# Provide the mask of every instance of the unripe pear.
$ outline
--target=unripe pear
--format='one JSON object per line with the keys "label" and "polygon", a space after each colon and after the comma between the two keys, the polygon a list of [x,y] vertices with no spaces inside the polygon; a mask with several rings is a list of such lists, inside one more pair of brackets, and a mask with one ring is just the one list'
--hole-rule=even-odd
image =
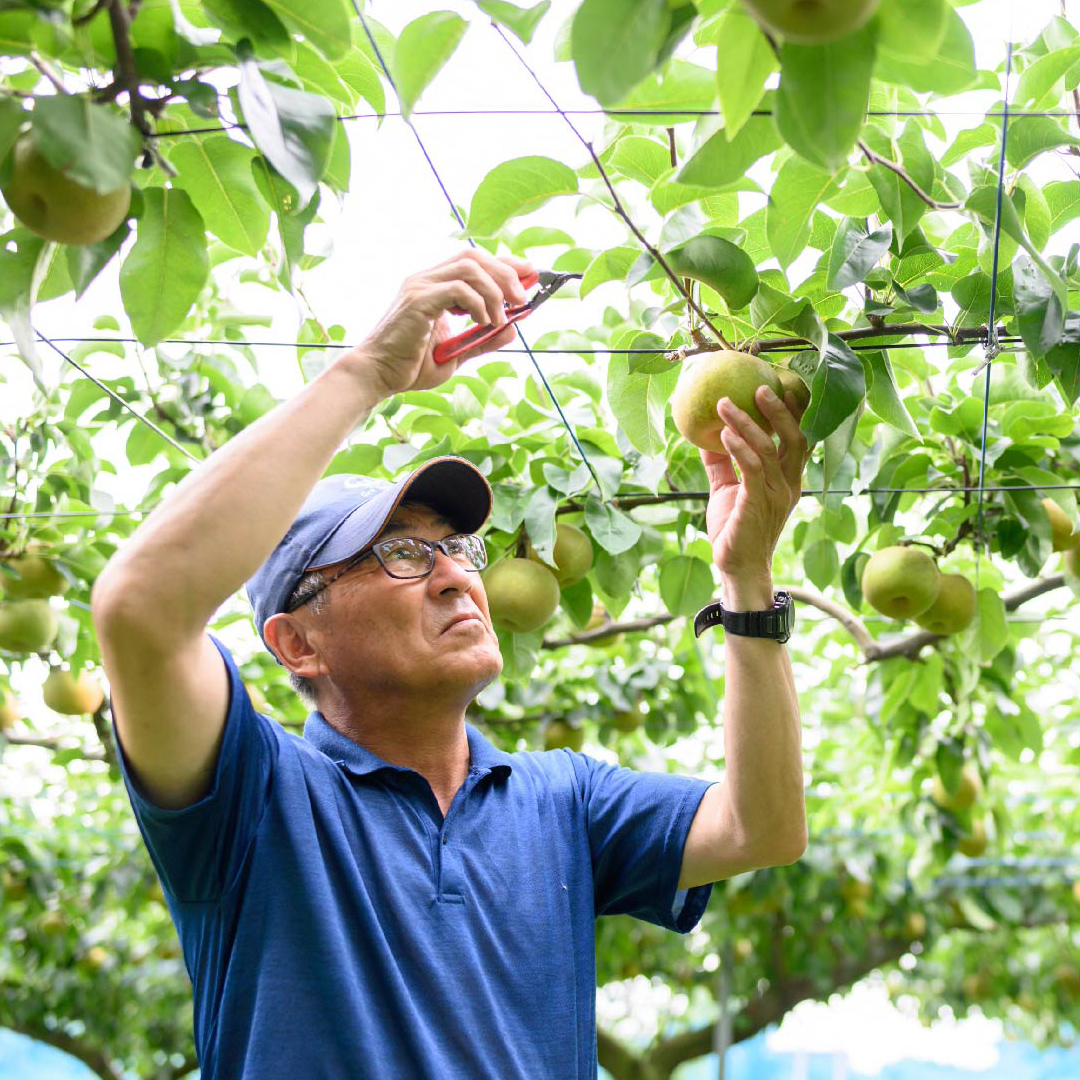
{"label": "unripe pear", "polygon": [[560,592],[554,573],[544,565],[525,558],[506,558],[495,564],[483,576],[491,619],[496,626],[516,632],[529,632],[540,628],[551,618],[559,604]]}
{"label": "unripe pear", "polygon": [[1063,563],[1065,571],[1075,577],[1080,578],[1080,547],[1075,547],[1066,551],[1063,558]]}
{"label": "unripe pear", "polygon": [[940,776],[935,776],[932,797],[933,801],[944,810],[965,810],[971,807],[983,793],[982,779],[974,765],[967,763],[962,766],[956,790],[953,794],[949,792]]}
{"label": "unripe pear", "polygon": [[2,189],[3,198],[23,226],[46,239],[66,244],[85,244],[100,241],[111,235],[125,219],[130,208],[131,188],[129,184],[102,194],[75,181],[53,166],[38,149],[33,134],[28,132],[19,137],[12,151],[10,180]]}
{"label": "unripe pear", "polygon": [[815,43],[833,40],[851,33],[867,22],[877,7],[880,0],[744,0],[745,5],[751,15],[767,30],[788,40],[803,43]]}
{"label": "unripe pear", "polygon": [[811,398],[811,391],[802,377],[788,367],[781,365],[777,365],[776,372],[781,382],[784,392],[792,392],[800,409],[805,410],[809,406]]}
{"label": "unripe pear", "polygon": [[911,911],[905,916],[904,927],[907,936],[915,940],[921,939],[925,936],[927,928],[927,921],[925,916],[922,912],[916,911]]}
{"label": "unripe pear", "polygon": [[546,751],[566,747],[579,752],[584,744],[584,731],[581,727],[573,725],[563,719],[555,718],[550,721],[545,728],[544,735],[544,743]]}
{"label": "unripe pear", "polygon": [[941,585],[941,574],[932,556],[922,548],[896,545],[883,548],[873,553],[863,569],[861,581],[864,598],[876,610],[892,618],[912,618],[925,612],[937,598]]}
{"label": "unripe pear", "polygon": [[8,566],[19,572],[19,576],[7,573],[0,573],[0,585],[6,598],[11,600],[26,599],[46,599],[51,596],[64,594],[70,589],[71,583],[56,567],[53,562],[35,554],[26,554],[4,560]]}
{"label": "unripe pear", "polygon": [[941,574],[941,586],[937,597],[928,609],[915,619],[916,625],[940,635],[955,634],[965,629],[974,619],[977,607],[977,594],[971,582],[961,574]]}
{"label": "unripe pear", "polygon": [[[561,588],[575,584],[584,578],[592,566],[594,555],[592,544],[586,533],[575,525],[559,522],[556,527],[556,537],[552,555],[555,576]],[[527,546],[527,557],[551,569],[553,569],[541,560],[530,542]]]}
{"label": "unripe pear", "polygon": [[977,818],[972,821],[971,832],[961,837],[957,844],[957,849],[963,854],[972,858],[980,857],[986,850],[988,843],[987,831],[985,824],[981,818]]}
{"label": "unripe pear", "polygon": [[1066,512],[1053,499],[1043,498],[1042,503],[1050,521],[1052,536],[1052,550],[1057,551],[1063,551],[1075,548],[1080,544],[1080,531],[1074,531],[1072,522]]}
{"label": "unripe pear", "polygon": [[783,387],[775,366],[749,354],[728,350],[720,350],[697,355],[684,363],[670,400],[672,416],[676,427],[685,438],[698,447],[726,455],[727,451],[720,437],[724,424],[717,412],[717,405],[721,398],[727,397],[750,416],[760,427],[771,435],[773,427],[760,411],[754,398],[757,387],[766,385],[782,399]]}
{"label": "unripe pear", "polygon": [[104,690],[90,671],[80,671],[77,677],[68,670],[56,668],[50,672],[43,686],[43,697],[46,705],[55,712],[70,715],[79,715],[95,712],[101,705],[104,699]]}
{"label": "unripe pear", "polygon": [[0,601],[0,648],[15,653],[45,652],[51,646],[56,637],[59,627],[57,616],[46,599]]}

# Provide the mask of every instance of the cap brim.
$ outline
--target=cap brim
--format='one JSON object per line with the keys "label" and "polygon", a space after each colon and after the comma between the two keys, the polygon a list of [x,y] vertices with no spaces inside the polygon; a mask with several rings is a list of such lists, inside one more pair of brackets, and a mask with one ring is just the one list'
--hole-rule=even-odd
{"label": "cap brim", "polygon": [[493,495],[487,479],[475,465],[461,458],[443,457],[426,462],[407,477],[364,505],[357,508],[313,555],[307,570],[321,569],[348,558],[370,544],[384,528],[401,502],[408,500],[420,502],[430,507],[461,531],[474,534],[490,517]]}

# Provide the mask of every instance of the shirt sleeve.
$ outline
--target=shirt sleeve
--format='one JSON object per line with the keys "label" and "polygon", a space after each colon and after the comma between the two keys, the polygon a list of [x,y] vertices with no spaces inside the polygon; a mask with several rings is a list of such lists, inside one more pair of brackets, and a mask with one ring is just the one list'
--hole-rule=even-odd
{"label": "shirt sleeve", "polygon": [[596,915],[627,914],[680,933],[688,933],[700,920],[712,891],[712,883],[681,890],[677,888],[687,833],[710,781],[674,774],[640,771],[605,763],[581,753],[571,752],[584,792],[585,814],[592,857]]}
{"label": "shirt sleeve", "polygon": [[112,727],[122,774],[138,826],[167,895],[181,902],[215,902],[232,886],[242,867],[266,806],[280,746],[271,720],[255,712],[232,655],[214,635],[210,635],[227,668],[230,688],[228,710],[220,749],[209,791],[198,801],[181,809],[165,809],[152,802],[140,789],[123,750],[114,719]]}

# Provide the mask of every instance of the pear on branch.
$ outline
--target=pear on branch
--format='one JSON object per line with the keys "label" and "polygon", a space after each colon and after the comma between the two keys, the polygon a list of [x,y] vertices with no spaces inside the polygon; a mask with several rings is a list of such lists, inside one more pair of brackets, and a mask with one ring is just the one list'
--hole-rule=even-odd
{"label": "pear on branch", "polygon": [[62,595],[70,589],[71,583],[57,568],[52,561],[36,554],[26,554],[5,559],[6,566],[16,571],[18,575],[9,573],[0,573],[0,585],[6,598],[11,600],[28,599],[45,599],[54,595]]}
{"label": "pear on branch", "polygon": [[941,586],[937,597],[928,609],[914,619],[918,626],[941,635],[951,635],[964,630],[974,619],[977,607],[977,595],[974,587],[969,580],[960,574],[949,573],[941,575]]}
{"label": "pear on branch", "polygon": [[[592,543],[586,533],[575,525],[559,522],[556,527],[556,537],[552,555],[553,570],[560,588],[575,584],[584,578],[592,566],[594,555]],[[537,555],[530,541],[526,551],[528,558],[552,570],[552,568]]]}
{"label": "pear on branch", "polygon": [[1052,536],[1052,547],[1054,551],[1066,551],[1077,547],[1080,543],[1080,531],[1074,531],[1072,522],[1066,512],[1052,498],[1043,498],[1042,504],[1050,521]]}
{"label": "pear on branch", "polygon": [[43,685],[43,696],[45,704],[53,711],[68,715],[80,715],[96,712],[104,700],[104,690],[93,674],[88,671],[80,671],[77,676],[69,670],[54,667]]}
{"label": "pear on branch", "polygon": [[880,549],[872,554],[864,567],[861,580],[863,596],[875,610],[892,618],[913,618],[926,612],[936,600],[941,588],[941,574],[932,556],[924,549],[911,546],[895,545]]}
{"label": "pear on branch", "polygon": [[725,426],[717,412],[718,402],[725,396],[745,412],[765,431],[772,434],[772,426],[756,406],[754,396],[758,387],[765,384],[782,399],[784,389],[775,366],[749,354],[730,350],[720,350],[697,355],[684,364],[670,400],[672,416],[676,427],[685,438],[698,447],[727,455],[719,434]]}
{"label": "pear on branch", "polygon": [[525,558],[506,558],[495,564],[483,576],[492,622],[498,627],[517,632],[529,632],[539,629],[551,618],[558,606],[560,598],[559,585],[554,573],[544,564]]}
{"label": "pear on branch", "polygon": [[43,652],[50,648],[58,633],[59,625],[56,613],[45,599],[32,599],[0,602],[0,648],[14,653],[26,653]]}

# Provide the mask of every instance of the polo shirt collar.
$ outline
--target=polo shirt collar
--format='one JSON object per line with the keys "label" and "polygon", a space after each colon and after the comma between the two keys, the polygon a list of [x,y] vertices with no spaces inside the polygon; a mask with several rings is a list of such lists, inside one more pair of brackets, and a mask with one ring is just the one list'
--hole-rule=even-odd
{"label": "polo shirt collar", "polygon": [[[407,767],[392,764],[341,732],[328,722],[318,709],[309,714],[303,729],[303,738],[339,765],[356,775],[366,775],[381,769],[388,769],[400,772],[415,772]],[[512,772],[512,756],[492,744],[473,724],[465,723],[470,755],[470,769],[505,776]]]}

